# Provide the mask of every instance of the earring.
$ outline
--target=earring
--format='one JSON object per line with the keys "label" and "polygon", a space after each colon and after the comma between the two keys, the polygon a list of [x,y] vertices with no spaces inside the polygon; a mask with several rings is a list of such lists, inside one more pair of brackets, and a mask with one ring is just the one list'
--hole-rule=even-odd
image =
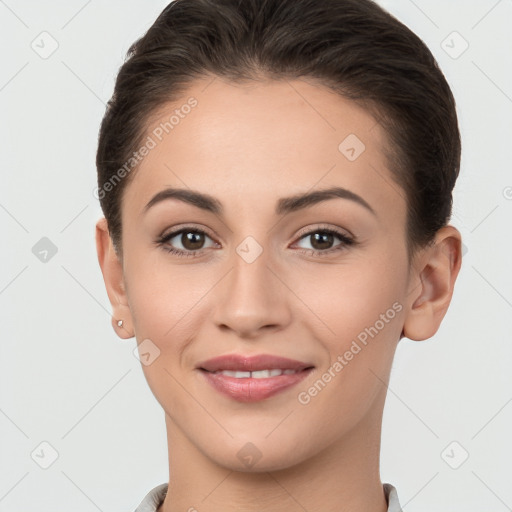
{"label": "earring", "polygon": [[118,327],[122,327],[123,325],[123,320],[119,320],[117,323]]}

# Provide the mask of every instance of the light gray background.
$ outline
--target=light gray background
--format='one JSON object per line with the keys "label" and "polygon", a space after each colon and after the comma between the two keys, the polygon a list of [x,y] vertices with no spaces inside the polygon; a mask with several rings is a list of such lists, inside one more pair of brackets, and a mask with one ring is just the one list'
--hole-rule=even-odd
{"label": "light gray background", "polygon": [[[1,231],[0,304],[2,335],[0,361],[0,512],[72,510],[79,512],[133,510],[149,490],[168,479],[164,413],[150,392],[134,353],[135,340],[119,341],[110,325],[110,308],[95,253],[94,224],[102,213],[93,194],[96,179],[94,162],[98,129],[118,69],[130,44],[147,30],[168,1],[40,1],[0,0],[0,92],[1,144],[0,227]],[[405,512],[512,510],[511,463],[512,385],[511,358],[512,278],[511,263],[512,177],[509,151],[512,144],[511,1],[381,0],[381,4],[417,33],[431,48],[455,93],[463,138],[462,171],[455,191],[453,223],[462,233],[466,251],[450,309],[437,335],[425,342],[401,341],[397,350],[384,416],[381,479],[396,485]],[[31,250],[43,236],[49,238],[59,251],[44,263]],[[46,60],[30,47],[40,42],[44,30],[60,45]],[[51,462],[53,448],[59,456],[46,470],[40,466]],[[463,46],[463,37],[470,47],[455,59]]]}

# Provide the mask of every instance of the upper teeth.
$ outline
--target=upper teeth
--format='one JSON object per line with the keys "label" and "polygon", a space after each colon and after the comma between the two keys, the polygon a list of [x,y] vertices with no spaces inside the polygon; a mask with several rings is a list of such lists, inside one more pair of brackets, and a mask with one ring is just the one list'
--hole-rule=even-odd
{"label": "upper teeth", "polygon": [[288,369],[283,370],[281,369],[266,369],[268,370],[251,371],[232,371],[226,370],[213,372],[219,375],[219,373],[228,376],[238,378],[267,378],[277,376],[284,374],[286,375],[296,373],[298,370]]}

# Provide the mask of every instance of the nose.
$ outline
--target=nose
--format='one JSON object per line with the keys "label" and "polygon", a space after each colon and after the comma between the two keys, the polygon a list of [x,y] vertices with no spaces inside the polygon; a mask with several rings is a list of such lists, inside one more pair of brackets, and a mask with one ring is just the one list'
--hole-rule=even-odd
{"label": "nose", "polygon": [[291,314],[287,289],[276,275],[279,271],[271,267],[264,251],[255,261],[248,263],[235,253],[233,260],[233,268],[221,282],[215,297],[215,307],[213,317],[215,323],[218,328],[225,331],[232,331],[242,338],[255,338],[270,331],[276,331],[284,329],[291,322]]}

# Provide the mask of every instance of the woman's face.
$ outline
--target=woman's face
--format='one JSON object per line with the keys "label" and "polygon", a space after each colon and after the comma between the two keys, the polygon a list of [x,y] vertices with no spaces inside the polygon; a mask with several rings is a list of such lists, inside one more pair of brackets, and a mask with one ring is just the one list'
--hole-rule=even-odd
{"label": "woman's face", "polygon": [[[332,445],[375,427],[383,404],[391,363],[411,301],[406,244],[406,206],[403,192],[392,178],[383,152],[386,141],[382,127],[366,111],[322,87],[301,80],[235,85],[219,79],[195,82],[180,101],[171,103],[151,121],[139,167],[124,193],[122,205],[124,285],[133,328],[144,360],[143,369],[151,390],[165,411],[168,428],[216,463],[235,469],[248,469],[247,454],[253,457],[257,471],[289,467],[311,457]],[[289,358],[314,368],[295,381],[288,376],[272,377],[273,384],[284,378],[293,385],[268,396],[261,384],[223,376],[227,386],[245,386],[245,390],[234,396],[218,391],[199,367],[207,360],[232,353],[245,357],[264,354]],[[191,200],[169,197],[149,202],[168,188],[187,192]],[[329,189],[338,189],[330,195],[317,195]]]}

